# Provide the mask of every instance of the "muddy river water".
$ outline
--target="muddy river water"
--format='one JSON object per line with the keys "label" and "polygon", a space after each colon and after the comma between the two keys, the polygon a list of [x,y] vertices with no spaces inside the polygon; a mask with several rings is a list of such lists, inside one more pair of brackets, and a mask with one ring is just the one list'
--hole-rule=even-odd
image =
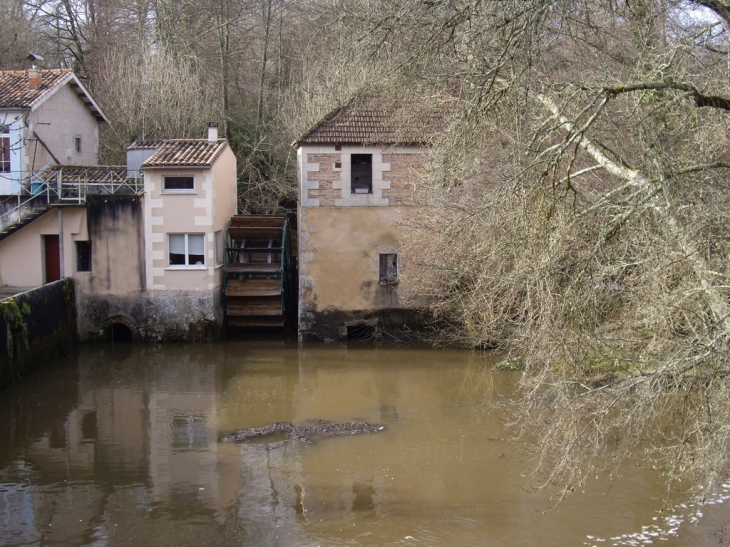
{"label": "muddy river water", "polygon": [[[595,480],[553,509],[549,491],[534,492],[528,471],[534,463],[519,440],[511,440],[501,424],[499,412],[483,402],[489,397],[510,396],[516,373],[488,371],[489,356],[475,352],[406,346],[306,345],[276,341],[231,341],[213,345],[119,346],[86,346],[63,362],[24,379],[13,388],[0,391],[0,545],[88,546],[492,546],[643,545],[692,546],[714,544],[713,533],[725,524],[730,484],[722,487],[704,507],[663,501],[664,487],[654,471],[632,464],[614,481]],[[236,430],[284,421],[302,425],[321,419],[340,422],[361,421],[384,425],[382,432],[322,439],[314,445],[271,438],[235,443],[218,442],[221,437]]]}

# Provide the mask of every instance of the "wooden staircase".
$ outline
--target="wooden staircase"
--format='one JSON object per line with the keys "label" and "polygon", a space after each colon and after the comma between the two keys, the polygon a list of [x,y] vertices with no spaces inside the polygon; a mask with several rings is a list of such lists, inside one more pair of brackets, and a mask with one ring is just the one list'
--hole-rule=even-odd
{"label": "wooden staircase", "polygon": [[231,218],[228,229],[226,252],[224,290],[227,322],[229,327],[238,328],[265,327],[284,327],[286,313],[286,281],[291,259],[289,231],[286,215],[237,215]]}

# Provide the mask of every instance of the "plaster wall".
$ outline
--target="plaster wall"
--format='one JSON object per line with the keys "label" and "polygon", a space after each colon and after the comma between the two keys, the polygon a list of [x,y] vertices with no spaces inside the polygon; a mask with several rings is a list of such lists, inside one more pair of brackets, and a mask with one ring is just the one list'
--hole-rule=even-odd
{"label": "plaster wall", "polygon": [[[145,169],[145,176],[145,231],[147,271],[147,287],[156,290],[174,289],[187,290],[214,290],[222,285],[222,264],[215,264],[215,232],[224,230],[237,209],[236,192],[236,161],[233,152],[227,147],[211,168],[193,169]],[[182,267],[168,265],[168,236],[172,233],[205,233],[205,265]],[[164,176],[194,176],[194,190],[190,192],[167,192],[162,189]]]}
{"label": "plaster wall", "polygon": [[[341,146],[339,150],[332,146],[302,146],[298,151],[300,198],[298,210],[299,226],[299,330],[302,337],[312,336],[322,338],[346,336],[348,325],[402,322],[401,327],[405,327],[409,321],[421,321],[421,317],[407,313],[414,305],[417,293],[403,276],[408,267],[398,258],[398,283],[390,284],[380,282],[380,254],[398,254],[402,232],[397,223],[403,213],[411,203],[410,185],[414,183],[413,173],[421,160],[423,150],[416,147],[397,147]],[[372,193],[353,195],[351,187],[351,154],[372,154]]]}
{"label": "plaster wall", "polygon": [[[87,166],[98,165],[98,122],[70,85],[66,84],[46,100],[28,115],[28,126],[25,131],[27,139],[31,139],[34,130],[53,153],[60,163],[70,165],[83,165]],[[55,163],[42,145],[34,140],[28,140],[23,152],[23,168],[27,173],[35,170],[47,162]],[[80,153],[76,152],[74,137],[81,136],[82,149]]]}
{"label": "plaster wall", "polygon": [[[224,316],[221,295],[223,276],[223,263],[216,261],[216,232],[223,241],[227,224],[237,210],[236,183],[236,159],[230,148],[226,148],[210,168],[145,169],[145,234],[145,284],[147,291],[144,297],[150,308],[158,310],[149,317],[142,335],[147,338],[200,340],[215,338],[222,328]],[[168,234],[203,234],[205,263],[201,265],[179,266],[169,265]],[[164,176],[194,176],[194,187],[193,191],[173,192],[163,190]],[[136,304],[119,301],[114,304],[120,308]]]}
{"label": "plaster wall", "polygon": [[227,147],[212,167],[213,175],[213,214],[214,230],[225,230],[232,216],[237,215],[237,172],[236,159],[234,154],[230,147]]}
{"label": "plaster wall", "polygon": [[337,309],[349,311],[401,307],[408,288],[402,280],[396,285],[379,285],[379,253],[397,253],[401,230],[395,224],[400,214],[397,208],[380,207],[376,208],[311,208],[307,210],[305,222],[301,227],[307,236],[306,251],[300,253],[300,277],[308,280],[307,285],[302,292],[302,300],[315,302],[318,310]]}
{"label": "plaster wall", "polygon": [[[215,231],[213,189],[213,169],[146,169],[144,174],[145,182],[145,216],[146,284],[148,288],[155,290],[178,290],[211,291],[221,284],[222,278],[220,268],[216,268],[214,261],[214,235]],[[205,265],[169,266],[168,249],[168,234],[200,234],[205,234]],[[162,188],[164,176],[194,176],[194,191],[185,193],[164,192]]]}
{"label": "plaster wall", "polygon": [[[73,275],[77,281],[78,293],[83,296],[94,294],[125,294],[143,290],[145,279],[144,273],[143,218],[142,198],[135,195],[116,195],[114,196],[88,196],[83,222],[92,251],[92,267],[90,272],[79,272],[74,261],[73,269],[65,271],[67,275]],[[75,256],[75,249],[71,248],[67,251]]]}
{"label": "plaster wall", "polygon": [[[59,235],[58,209],[53,209],[17,232],[0,241],[0,278],[5,285],[14,286],[39,286],[45,283],[45,251],[43,241],[43,235]],[[73,275],[76,269],[75,241],[88,241],[88,234],[86,220],[86,209],[83,207],[63,208],[64,236],[64,272],[67,277]]]}

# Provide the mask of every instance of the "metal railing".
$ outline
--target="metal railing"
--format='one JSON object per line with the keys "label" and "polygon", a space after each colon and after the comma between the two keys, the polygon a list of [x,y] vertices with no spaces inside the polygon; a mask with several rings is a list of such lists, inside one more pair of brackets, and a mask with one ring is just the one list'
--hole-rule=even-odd
{"label": "metal railing", "polygon": [[139,178],[129,179],[120,175],[118,171],[113,169],[100,173],[104,168],[81,169],[70,167],[45,170],[30,177],[30,182],[23,185],[20,193],[6,198],[0,202],[0,232],[20,223],[36,213],[47,210],[50,205],[60,204],[73,205],[84,205],[88,195],[138,194],[143,188],[143,179]]}

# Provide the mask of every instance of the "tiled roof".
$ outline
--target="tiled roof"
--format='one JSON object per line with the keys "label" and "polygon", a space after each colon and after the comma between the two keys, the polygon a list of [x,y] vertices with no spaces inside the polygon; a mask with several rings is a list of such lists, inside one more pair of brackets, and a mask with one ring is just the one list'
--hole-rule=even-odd
{"label": "tiled roof", "polygon": [[362,144],[419,145],[427,143],[437,127],[443,123],[444,115],[443,109],[426,106],[417,107],[413,104],[406,107],[397,104],[390,100],[383,100],[376,96],[357,96],[345,105],[332,111],[300,136],[293,144],[297,146],[304,144]]}
{"label": "tiled roof", "polygon": [[127,150],[155,150],[161,146],[165,139],[144,139],[135,141],[127,147]]}
{"label": "tiled roof", "polygon": [[30,88],[27,70],[0,70],[0,109],[33,109],[56,91],[68,83],[95,118],[100,122],[109,122],[106,117],[89,93],[70,69],[46,69],[38,71],[41,77],[41,84],[35,89]]}
{"label": "tiled roof", "polygon": [[71,69],[51,69],[49,70],[39,70],[42,81],[41,85],[35,90],[30,88],[28,80],[28,72],[24,70],[0,70],[0,108],[31,108],[47,94],[57,86],[66,82],[72,73]]}
{"label": "tiled roof", "polygon": [[33,177],[34,180],[46,182],[57,182],[58,172],[61,172],[62,180],[64,184],[79,182],[90,183],[107,183],[123,181],[127,175],[127,170],[126,166],[87,166],[65,165],[52,165],[42,172]]}
{"label": "tiled roof", "polygon": [[151,149],[156,149],[155,153],[142,164],[142,168],[149,167],[204,167],[212,164],[228,145],[226,140],[222,139],[212,143],[205,139],[172,139],[154,141],[148,140],[136,142],[129,146],[128,150]]}

